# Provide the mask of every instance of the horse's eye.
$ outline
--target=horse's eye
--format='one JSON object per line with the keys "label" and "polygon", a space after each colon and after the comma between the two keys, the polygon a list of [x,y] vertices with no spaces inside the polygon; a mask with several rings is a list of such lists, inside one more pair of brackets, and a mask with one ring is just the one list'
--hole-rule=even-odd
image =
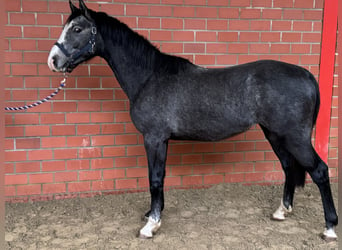
{"label": "horse's eye", "polygon": [[79,33],[83,30],[82,29],[78,27],[74,27],[73,30],[74,32]]}

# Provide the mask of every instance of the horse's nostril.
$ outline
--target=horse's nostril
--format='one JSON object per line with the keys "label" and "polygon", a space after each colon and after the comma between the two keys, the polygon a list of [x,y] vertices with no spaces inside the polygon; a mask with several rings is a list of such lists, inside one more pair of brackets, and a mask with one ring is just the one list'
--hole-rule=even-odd
{"label": "horse's nostril", "polygon": [[55,67],[57,67],[57,65],[58,55],[57,57],[56,55],[52,57],[52,62]]}

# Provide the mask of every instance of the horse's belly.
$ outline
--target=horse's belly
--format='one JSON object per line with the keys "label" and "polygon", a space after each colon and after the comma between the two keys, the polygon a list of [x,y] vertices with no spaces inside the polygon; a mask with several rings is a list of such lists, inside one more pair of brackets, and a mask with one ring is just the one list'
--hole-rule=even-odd
{"label": "horse's belly", "polygon": [[249,129],[253,124],[249,122],[236,121],[228,121],[223,119],[211,120],[207,120],[203,119],[195,121],[186,123],[181,123],[171,134],[172,139],[190,140],[211,141],[216,141],[228,138],[235,135],[243,132]]}

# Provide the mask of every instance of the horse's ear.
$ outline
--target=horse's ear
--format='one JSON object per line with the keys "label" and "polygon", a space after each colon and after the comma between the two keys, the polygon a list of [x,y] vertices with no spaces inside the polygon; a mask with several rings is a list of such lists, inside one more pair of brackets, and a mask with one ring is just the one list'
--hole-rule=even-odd
{"label": "horse's ear", "polygon": [[89,19],[91,19],[91,17],[89,11],[89,10],[85,4],[83,0],[79,0],[79,6],[82,14]]}
{"label": "horse's ear", "polygon": [[69,5],[72,13],[76,12],[78,9],[72,2],[73,1],[69,0]]}

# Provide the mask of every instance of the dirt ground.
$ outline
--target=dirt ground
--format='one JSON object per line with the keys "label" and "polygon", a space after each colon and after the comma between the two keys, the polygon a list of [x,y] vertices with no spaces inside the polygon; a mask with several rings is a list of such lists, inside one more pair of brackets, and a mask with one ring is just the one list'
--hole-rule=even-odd
{"label": "dirt ground", "polygon": [[[152,240],[143,240],[136,237],[139,230],[144,224],[140,217],[148,210],[150,197],[148,193],[140,193],[100,196],[89,198],[47,201],[43,202],[6,204],[6,233],[5,238],[8,249],[142,249],[194,249],[198,250],[205,249],[320,249],[338,249],[338,242],[325,243],[319,236],[324,227],[324,219],[320,196],[316,186],[309,184],[302,190],[297,191],[295,198],[294,211],[284,222],[270,221],[270,216],[279,205],[282,194],[282,186],[244,186],[237,184],[222,184],[208,189],[186,190],[172,190],[165,192],[166,207],[163,213],[162,226]],[[332,189],[337,206],[337,184],[333,184]]]}

